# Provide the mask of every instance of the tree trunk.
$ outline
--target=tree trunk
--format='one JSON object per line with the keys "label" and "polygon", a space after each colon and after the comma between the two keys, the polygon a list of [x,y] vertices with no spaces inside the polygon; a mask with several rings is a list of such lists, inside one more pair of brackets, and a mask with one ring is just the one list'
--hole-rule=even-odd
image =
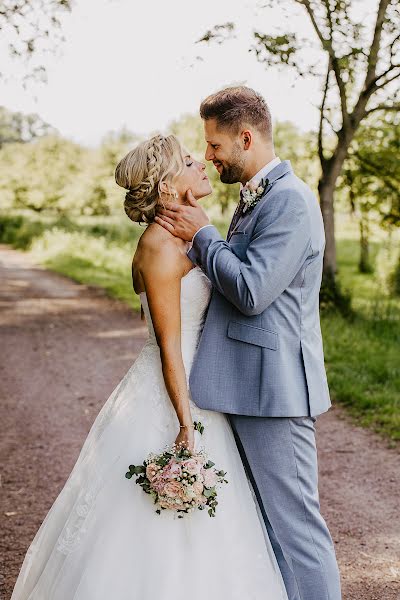
{"label": "tree trunk", "polygon": [[349,146],[354,136],[354,130],[348,128],[338,133],[338,144],[334,153],[329,160],[324,160],[321,165],[322,169],[322,174],[318,186],[321,210],[324,223],[326,242],[324,257],[323,273],[325,281],[334,288],[337,269],[335,235],[334,210],[334,194],[337,180],[341,172],[344,162],[346,158]]}
{"label": "tree trunk", "polygon": [[368,217],[362,214],[360,218],[360,252],[359,271],[362,273],[370,273],[372,269],[369,258],[369,232]]}
{"label": "tree trunk", "polygon": [[334,283],[337,268],[336,261],[335,227],[334,222],[334,207],[333,203],[334,199],[334,193],[336,180],[330,179],[323,176],[320,180],[318,187],[320,199],[320,206],[324,223],[326,243],[324,257],[324,264],[323,268],[325,276]]}

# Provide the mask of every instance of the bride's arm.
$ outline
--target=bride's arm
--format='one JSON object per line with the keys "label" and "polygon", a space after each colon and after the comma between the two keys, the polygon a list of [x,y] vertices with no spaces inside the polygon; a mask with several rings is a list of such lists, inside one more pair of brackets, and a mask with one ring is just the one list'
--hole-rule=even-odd
{"label": "bride's arm", "polygon": [[183,274],[183,262],[182,255],[174,244],[163,244],[161,248],[153,249],[146,263],[146,268],[142,273],[144,283],[152,321],[160,351],[163,375],[168,394],[176,412],[179,423],[181,426],[176,442],[185,444],[189,449],[193,450],[194,437],[193,424],[189,402],[189,393],[181,349],[181,308],[180,304],[181,282]]}

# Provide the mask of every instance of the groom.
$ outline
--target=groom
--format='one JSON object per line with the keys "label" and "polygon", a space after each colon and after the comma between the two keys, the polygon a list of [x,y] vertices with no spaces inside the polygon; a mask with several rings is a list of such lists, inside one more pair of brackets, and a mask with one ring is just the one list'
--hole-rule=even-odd
{"label": "groom", "polygon": [[319,316],[319,296],[325,240],[321,212],[316,198],[306,184],[295,176],[289,161],[281,162],[274,152],[270,112],[263,98],[248,87],[235,87],[217,92],[203,101],[200,110],[204,125],[207,148],[205,158],[213,162],[224,184],[242,183],[241,197],[225,241],[189,191],[187,205],[167,204],[156,220],[173,234],[193,243],[187,255],[212,280],[213,292],[204,328],[190,376],[190,388],[193,399],[200,408],[227,413],[244,462],[253,484],[285,583],[289,600],[341,600],[340,581],[332,540],[319,508],[316,449],[314,424],[316,416],[328,410],[330,402],[325,370]]}

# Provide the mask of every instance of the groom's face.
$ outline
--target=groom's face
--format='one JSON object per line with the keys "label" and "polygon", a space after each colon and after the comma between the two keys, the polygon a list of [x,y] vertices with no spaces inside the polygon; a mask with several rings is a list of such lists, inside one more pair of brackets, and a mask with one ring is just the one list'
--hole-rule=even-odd
{"label": "groom's face", "polygon": [[218,127],[215,119],[209,119],[204,121],[205,138],[207,145],[205,156],[205,160],[212,161],[220,176],[221,182],[231,184],[241,181],[242,179],[245,166],[245,153],[240,143],[240,137]]}

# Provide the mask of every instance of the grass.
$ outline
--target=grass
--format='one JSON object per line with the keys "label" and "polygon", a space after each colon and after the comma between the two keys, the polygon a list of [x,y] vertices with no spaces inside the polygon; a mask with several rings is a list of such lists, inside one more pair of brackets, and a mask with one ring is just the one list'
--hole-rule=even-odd
{"label": "grass", "polygon": [[124,301],[135,310],[140,310],[139,298],[133,291],[131,277],[131,261],[138,240],[143,229],[127,220],[122,222],[114,219],[98,218],[71,220],[67,218],[28,218],[24,215],[0,217],[0,242],[7,243],[20,250],[29,250],[34,259],[50,269],[87,285],[103,287],[110,296]]}
{"label": "grass", "polygon": [[351,322],[337,314],[331,314],[327,316],[322,315],[322,325],[327,373],[332,399],[344,404],[359,424],[370,427],[394,441],[400,441],[400,370],[399,355],[400,333],[399,322],[383,321],[374,323],[357,315]]}
{"label": "grass", "polygon": [[[339,279],[343,288],[351,292],[354,311],[352,318],[346,318],[335,312],[323,313],[321,319],[328,378],[333,400],[342,403],[358,424],[372,428],[395,444],[400,440],[400,299],[391,298],[387,289],[388,269],[394,268],[397,255],[382,236],[377,235],[371,245],[371,262],[374,267],[374,273],[362,274],[358,271],[359,248],[357,233],[344,222],[339,228],[345,237],[338,240]],[[26,215],[0,216],[0,241],[31,252],[36,260],[49,268],[86,284],[103,287],[109,295],[121,299],[135,309],[139,310],[139,301],[132,288],[130,270],[132,256],[143,229],[125,220],[106,218],[82,218],[75,220],[64,218],[33,218]],[[223,234],[228,227],[225,220],[216,224]]]}
{"label": "grass", "polygon": [[400,363],[399,359],[400,337],[400,298],[390,297],[386,284],[388,274],[385,270],[389,250],[383,241],[379,241],[371,243],[371,262],[375,268],[372,274],[361,274],[358,270],[359,248],[358,241],[354,239],[338,239],[338,259],[340,280],[343,287],[351,292],[354,315],[350,320],[336,313],[321,314],[321,323],[324,342],[325,358],[330,389],[333,400],[344,404],[359,425],[370,427],[395,443],[400,440]]}

